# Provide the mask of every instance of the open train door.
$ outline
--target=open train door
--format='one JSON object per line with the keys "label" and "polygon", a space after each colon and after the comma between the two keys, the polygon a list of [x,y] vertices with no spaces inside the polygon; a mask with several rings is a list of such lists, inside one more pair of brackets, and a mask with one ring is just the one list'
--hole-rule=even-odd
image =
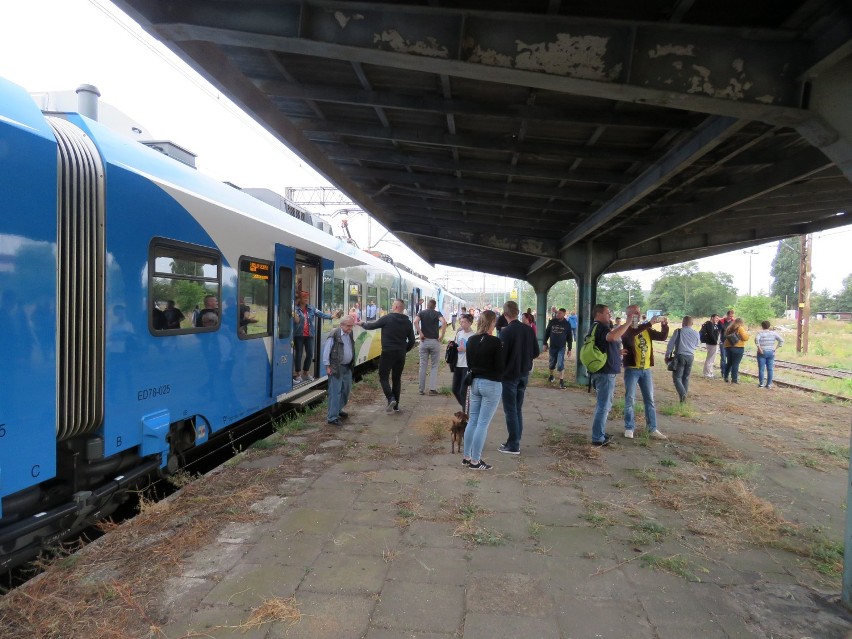
{"label": "open train door", "polygon": [[293,385],[293,362],[292,347],[294,296],[293,288],[295,265],[295,249],[279,244],[275,244],[275,279],[276,283],[275,292],[275,329],[273,335],[271,396],[277,398],[292,391]]}

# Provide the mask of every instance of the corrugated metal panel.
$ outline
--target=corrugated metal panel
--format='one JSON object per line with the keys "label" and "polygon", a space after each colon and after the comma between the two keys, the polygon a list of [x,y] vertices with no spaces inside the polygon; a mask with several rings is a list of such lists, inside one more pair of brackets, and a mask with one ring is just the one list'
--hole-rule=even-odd
{"label": "corrugated metal panel", "polygon": [[104,290],[105,254],[104,222],[105,218],[104,174],[97,148],[82,131],[65,120],[49,117],[48,121],[54,131],[58,144],[58,255],[57,343],[58,357],[57,437],[60,441],[93,431],[102,424],[104,407],[104,392],[105,294]]}

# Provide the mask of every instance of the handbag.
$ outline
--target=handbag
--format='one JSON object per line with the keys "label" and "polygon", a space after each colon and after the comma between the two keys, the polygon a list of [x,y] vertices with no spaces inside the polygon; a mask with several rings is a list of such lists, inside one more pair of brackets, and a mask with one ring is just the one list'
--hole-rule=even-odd
{"label": "handbag", "polygon": [[670,357],[666,357],[665,360],[667,364],[667,369],[670,371],[675,371],[677,368],[677,363],[676,359],[677,351],[681,333],[679,328],[674,332],[676,333],[675,344]]}
{"label": "handbag", "polygon": [[462,382],[464,386],[471,386],[474,378],[473,370],[469,367]]}

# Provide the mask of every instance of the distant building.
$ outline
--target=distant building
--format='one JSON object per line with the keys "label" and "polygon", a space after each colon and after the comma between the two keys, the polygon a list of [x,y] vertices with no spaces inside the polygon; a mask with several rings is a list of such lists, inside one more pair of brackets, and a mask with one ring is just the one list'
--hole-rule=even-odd
{"label": "distant building", "polygon": [[828,319],[832,319],[844,321],[852,321],[852,312],[846,311],[821,311],[815,313],[815,317],[817,320]]}

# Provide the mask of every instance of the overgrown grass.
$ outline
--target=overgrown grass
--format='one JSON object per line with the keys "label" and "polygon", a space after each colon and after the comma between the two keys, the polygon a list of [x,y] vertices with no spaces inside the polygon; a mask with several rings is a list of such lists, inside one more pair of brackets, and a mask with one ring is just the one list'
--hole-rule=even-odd
{"label": "overgrown grass", "polygon": [[694,406],[689,402],[665,402],[658,405],[657,409],[660,414],[668,416],[676,416],[688,419],[696,418],[697,412]]}
{"label": "overgrown grass", "polygon": [[634,532],[631,539],[632,543],[639,545],[648,545],[652,543],[659,543],[669,531],[664,526],[653,520],[645,520],[632,526]]}

